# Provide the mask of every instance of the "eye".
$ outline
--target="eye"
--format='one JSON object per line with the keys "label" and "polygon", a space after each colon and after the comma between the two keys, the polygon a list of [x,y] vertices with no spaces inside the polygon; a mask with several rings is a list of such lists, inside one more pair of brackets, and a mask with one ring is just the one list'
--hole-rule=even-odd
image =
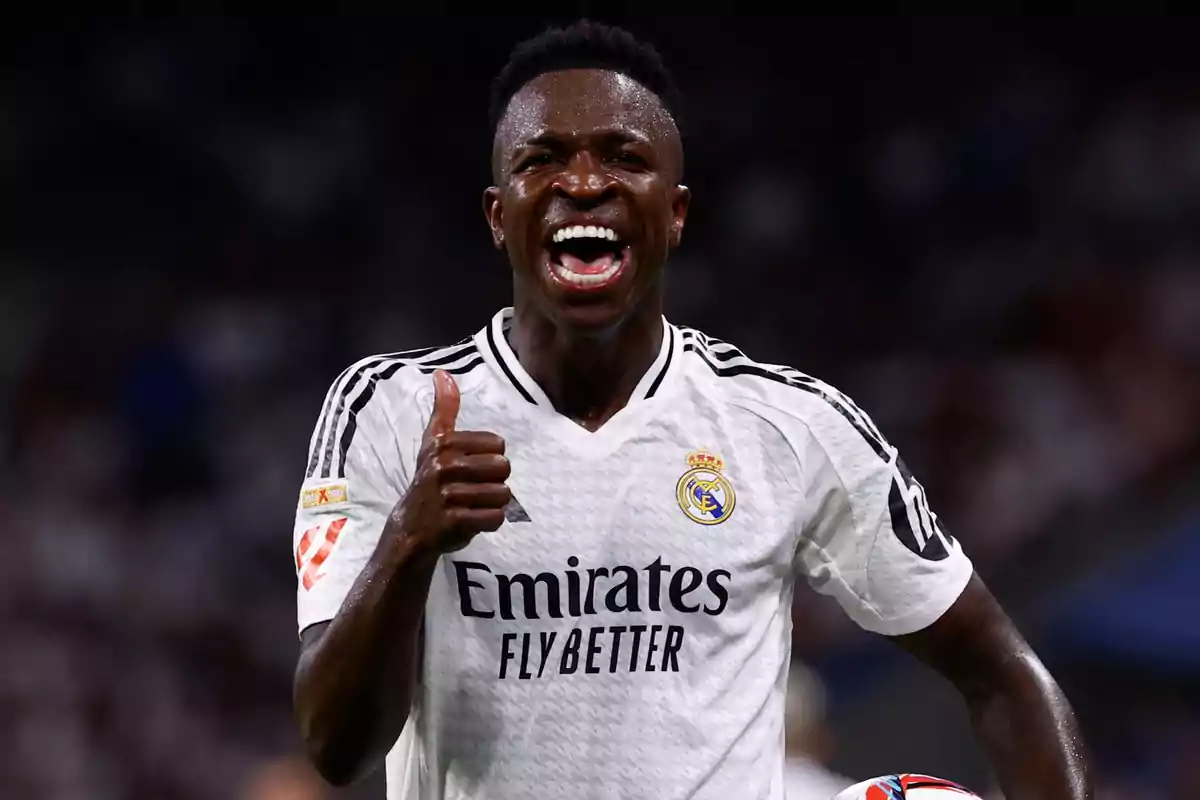
{"label": "eye", "polygon": [[517,172],[522,172],[534,167],[547,165],[552,162],[552,157],[546,153],[535,153],[522,158],[518,163],[514,171]]}
{"label": "eye", "polygon": [[646,159],[632,151],[623,150],[616,153],[613,159],[616,162],[624,166],[639,168],[644,168],[648,165]]}

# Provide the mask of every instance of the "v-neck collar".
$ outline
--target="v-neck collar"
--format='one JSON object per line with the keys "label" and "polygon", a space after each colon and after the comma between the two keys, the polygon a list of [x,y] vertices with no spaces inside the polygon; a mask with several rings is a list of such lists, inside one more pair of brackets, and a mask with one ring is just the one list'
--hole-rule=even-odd
{"label": "v-neck collar", "polygon": [[488,325],[476,334],[476,343],[487,365],[496,372],[500,380],[514,391],[527,403],[547,415],[566,440],[608,449],[602,443],[615,446],[625,439],[636,419],[643,418],[643,407],[653,404],[647,401],[660,399],[667,391],[680,360],[681,337],[677,329],[663,317],[663,337],[659,353],[633,390],[626,405],[595,431],[590,431],[572,420],[558,413],[544,391],[522,366],[508,343],[506,334],[512,323],[513,309],[509,307],[497,312]]}

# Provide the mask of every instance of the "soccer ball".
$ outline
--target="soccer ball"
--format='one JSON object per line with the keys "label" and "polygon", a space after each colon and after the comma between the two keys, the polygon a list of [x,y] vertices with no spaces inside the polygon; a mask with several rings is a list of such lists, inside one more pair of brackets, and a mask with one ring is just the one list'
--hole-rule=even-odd
{"label": "soccer ball", "polygon": [[947,780],[927,775],[911,773],[904,773],[877,777],[852,786],[839,793],[834,800],[970,800],[979,800],[978,796],[964,787]]}

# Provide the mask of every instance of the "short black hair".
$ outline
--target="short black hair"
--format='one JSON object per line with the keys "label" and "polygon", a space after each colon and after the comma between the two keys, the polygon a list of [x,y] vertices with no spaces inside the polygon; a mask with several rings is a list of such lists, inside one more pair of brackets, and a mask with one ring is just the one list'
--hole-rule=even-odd
{"label": "short black hair", "polygon": [[640,40],[624,29],[584,19],[564,28],[549,28],[540,34],[517,45],[513,50],[507,62],[492,83],[489,115],[491,130],[494,135],[512,97],[529,82],[543,74],[568,69],[603,69],[623,74],[638,82],[657,96],[674,121],[677,129],[683,131],[680,93],[660,54],[653,46]]}

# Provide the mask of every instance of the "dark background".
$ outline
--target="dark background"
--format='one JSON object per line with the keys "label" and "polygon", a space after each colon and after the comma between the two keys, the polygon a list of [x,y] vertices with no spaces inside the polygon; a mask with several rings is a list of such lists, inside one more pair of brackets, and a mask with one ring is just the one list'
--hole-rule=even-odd
{"label": "dark background", "polygon": [[[514,42],[564,18],[340,18],[236,23],[214,19],[10,24],[0,80],[0,269],[0,376],[5,414],[1,527],[0,796],[18,798],[234,798],[305,800],[326,796],[296,762],[289,682],[296,651],[290,529],[309,436],[325,389],[341,368],[364,354],[460,340],[508,300],[507,266],[490,247],[479,205],[488,174],[487,86]],[[926,486],[935,508],[1068,690],[1095,749],[1104,798],[1200,797],[1200,625],[1200,169],[1200,26],[1188,20],[640,18],[598,13],[656,41],[686,93],[688,176],[695,198],[684,245],[671,265],[670,318],[736,343],[756,359],[786,363],[836,384],[872,414]],[[930,771],[988,791],[993,786],[953,692],[888,645],[855,630],[827,603],[802,592],[796,608],[796,649],[824,686],[829,764],[854,779],[890,771]],[[329,796],[382,797],[377,784]]]}

